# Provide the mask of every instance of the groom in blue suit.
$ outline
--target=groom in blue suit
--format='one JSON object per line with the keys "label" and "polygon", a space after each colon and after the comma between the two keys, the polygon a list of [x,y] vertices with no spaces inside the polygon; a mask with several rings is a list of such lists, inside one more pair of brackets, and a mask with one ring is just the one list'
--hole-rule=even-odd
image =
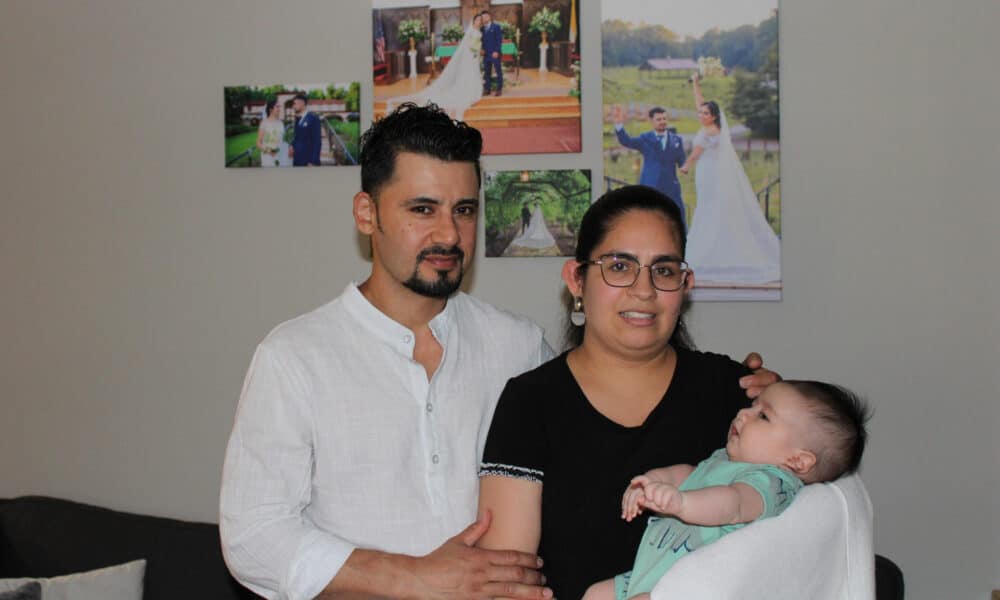
{"label": "groom in blue suit", "polygon": [[623,126],[625,114],[621,106],[616,106],[613,115],[614,126],[619,143],[623,146],[637,150],[643,155],[643,161],[639,184],[655,188],[668,196],[677,204],[686,228],[686,212],[681,193],[681,189],[677,174],[677,168],[683,165],[686,159],[682,137],[668,131],[668,121],[665,109],[658,107],[652,108],[648,114],[653,129],[634,137],[629,136]]}
{"label": "groom in blue suit", "polygon": [[307,110],[307,97],[302,94],[294,96],[293,105],[295,113],[298,117],[294,129],[294,137],[291,147],[291,152],[293,160],[293,166],[320,166],[320,153],[322,136],[320,119],[317,115]]}
{"label": "groom in blue suit", "polygon": [[497,82],[495,95],[499,97],[502,93],[503,84],[502,61],[501,63],[503,35],[502,28],[493,21],[488,10],[481,13],[483,24],[481,35],[484,80],[483,91],[484,96],[489,95],[491,86],[491,69],[495,69]]}

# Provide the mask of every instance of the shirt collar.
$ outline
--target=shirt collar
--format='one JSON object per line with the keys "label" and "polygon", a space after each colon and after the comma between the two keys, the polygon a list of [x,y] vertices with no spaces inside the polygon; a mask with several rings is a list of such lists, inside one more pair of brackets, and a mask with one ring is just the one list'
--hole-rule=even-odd
{"label": "shirt collar", "polygon": [[[388,316],[373,305],[360,291],[356,282],[351,282],[342,296],[347,309],[357,321],[379,339],[407,357],[412,357],[414,345],[414,336],[411,330]],[[443,347],[455,317],[452,298],[448,300],[443,310],[429,322],[429,329]]]}

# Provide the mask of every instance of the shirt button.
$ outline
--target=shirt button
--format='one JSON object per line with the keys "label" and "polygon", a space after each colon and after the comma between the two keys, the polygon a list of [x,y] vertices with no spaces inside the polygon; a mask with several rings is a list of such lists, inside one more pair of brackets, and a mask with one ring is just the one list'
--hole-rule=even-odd
{"label": "shirt button", "polygon": [[429,413],[433,412],[433,404],[429,402],[426,405],[426,412]]}
{"label": "shirt button", "polygon": [[438,464],[440,460],[438,455],[436,454],[435,453],[432,457],[432,463],[434,464]]}
{"label": "shirt button", "polygon": [[403,338],[404,343],[410,343],[412,340],[412,336],[410,335],[405,335]]}

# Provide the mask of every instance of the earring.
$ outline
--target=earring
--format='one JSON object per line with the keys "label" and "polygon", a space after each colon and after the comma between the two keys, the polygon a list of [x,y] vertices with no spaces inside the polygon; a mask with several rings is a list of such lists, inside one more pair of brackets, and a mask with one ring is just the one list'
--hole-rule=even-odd
{"label": "earring", "polygon": [[573,309],[570,315],[570,320],[572,324],[579,327],[584,325],[586,321],[586,317],[583,311],[583,306],[582,297],[577,296],[574,300]]}

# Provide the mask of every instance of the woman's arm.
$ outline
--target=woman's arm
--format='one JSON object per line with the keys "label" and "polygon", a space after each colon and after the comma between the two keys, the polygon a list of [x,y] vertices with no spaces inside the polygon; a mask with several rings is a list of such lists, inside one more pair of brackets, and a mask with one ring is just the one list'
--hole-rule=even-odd
{"label": "woman's arm", "polygon": [[542,483],[523,479],[493,475],[480,477],[479,514],[489,510],[492,515],[492,522],[488,532],[476,543],[480,547],[489,549],[516,550],[533,553],[537,552],[541,534],[541,513]]}
{"label": "woman's arm", "polygon": [[262,120],[258,129],[257,137],[256,142],[256,147],[263,152],[265,150],[263,145],[264,127],[264,120]]}
{"label": "woman's arm", "polygon": [[694,73],[691,78],[693,87],[696,106],[696,110],[702,106],[705,102],[702,92],[700,88],[700,77],[698,73]]}
{"label": "woman's arm", "polygon": [[695,146],[685,162],[679,169],[682,173],[686,174],[694,167],[704,150],[702,146]]}

